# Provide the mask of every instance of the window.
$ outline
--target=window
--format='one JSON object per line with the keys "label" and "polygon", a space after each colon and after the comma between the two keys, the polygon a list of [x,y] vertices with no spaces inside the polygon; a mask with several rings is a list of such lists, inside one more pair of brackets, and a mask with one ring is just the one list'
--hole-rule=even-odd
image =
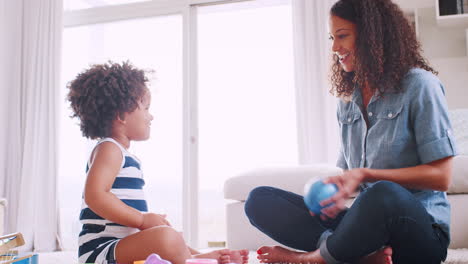
{"label": "window", "polygon": [[247,170],[262,166],[298,163],[296,125],[295,96],[293,65],[291,5],[289,1],[276,1],[275,5],[269,0],[270,5],[246,2],[203,7],[198,8],[198,36],[199,84],[198,88],[199,104],[199,246],[206,247],[209,241],[225,241],[225,202],[223,196],[223,185],[225,180]]}
{"label": "window", "polygon": [[[228,3],[222,0],[213,5],[213,0],[197,1],[202,4],[192,10],[191,1],[174,0],[163,2],[154,0],[141,4],[142,0],[86,0],[74,1],[68,0],[66,7],[66,20],[69,26],[64,30],[63,71],[64,86],[91,63],[102,63],[108,60],[119,62],[129,59],[136,67],[155,69],[155,79],[151,82],[153,122],[151,139],[147,142],[133,144],[130,150],[141,159],[147,185],[145,189],[151,211],[166,213],[173,226],[184,231],[193,247],[206,247],[208,241],[225,241],[224,199],[222,194],[224,181],[230,177],[254,167],[298,163],[293,65],[291,0],[262,0]],[[62,117],[60,175],[60,201],[63,242],[65,248],[76,248],[77,237],[81,227],[78,220],[82,192],[85,179],[85,163],[95,143],[82,138],[77,121],[69,118],[68,102],[64,101]],[[191,181],[183,182],[183,172],[197,160],[199,180],[199,203],[190,203],[194,192],[182,194],[182,186],[187,187]],[[121,8],[104,8],[112,3],[132,6],[130,13],[122,20]],[[190,147],[183,145],[183,129],[199,136],[198,142],[194,137]],[[183,93],[183,79],[188,84],[186,88],[198,87],[188,95]],[[184,150],[199,156],[183,161]],[[198,226],[189,218],[191,213],[199,214]],[[194,13],[196,17],[196,25],[182,23],[183,18],[192,21]],[[192,60],[193,44],[197,44],[197,61]],[[193,117],[182,116],[192,110]],[[189,186],[190,191],[196,191],[196,186]],[[72,11],[89,7],[91,10]],[[197,78],[192,78],[194,72],[198,72]],[[62,98],[68,92],[64,87]],[[192,171],[188,176],[198,175]],[[188,51],[183,57],[182,50]]]}
{"label": "window", "polygon": [[78,120],[69,118],[70,114],[69,104],[65,100],[67,91],[66,84],[91,64],[102,63],[108,60],[119,62],[130,60],[137,68],[154,69],[155,73],[150,85],[152,96],[151,111],[154,117],[150,140],[143,142],[132,143],[130,149],[142,162],[142,168],[146,182],[145,191],[150,210],[159,213],[165,213],[175,228],[181,229],[182,223],[182,144],[182,16],[174,15],[75,27],[65,28],[63,38],[63,68],[62,77],[63,83],[62,98],[64,98],[61,124],[59,172],[59,191],[61,215],[61,224],[64,248],[75,249],[81,225],[78,220],[84,183],[86,177],[85,172],[86,161],[95,143],[84,139],[79,131]]}
{"label": "window", "polygon": [[86,9],[97,7],[113,5],[117,5],[124,4],[140,2],[151,1],[152,0],[64,0],[64,10],[67,11],[75,10]]}

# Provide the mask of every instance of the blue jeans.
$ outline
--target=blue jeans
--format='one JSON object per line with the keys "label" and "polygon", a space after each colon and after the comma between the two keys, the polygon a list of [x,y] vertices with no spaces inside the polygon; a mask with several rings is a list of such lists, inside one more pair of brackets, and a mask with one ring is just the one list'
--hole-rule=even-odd
{"label": "blue jeans", "polygon": [[[361,193],[350,208],[342,212],[334,219],[323,221],[317,216],[313,217],[309,213],[302,196],[276,188],[263,186],[252,190],[245,204],[245,212],[252,225],[276,241],[286,246],[305,251],[314,251],[320,246],[321,256],[324,243],[325,247],[325,253],[331,255],[333,261],[354,263],[363,257],[385,246],[391,246],[393,250],[392,260],[395,264],[439,263],[446,259],[449,238],[434,221],[419,201],[408,191],[396,183],[385,181],[381,181],[368,188]],[[320,238],[324,239],[322,246],[318,245]]]}

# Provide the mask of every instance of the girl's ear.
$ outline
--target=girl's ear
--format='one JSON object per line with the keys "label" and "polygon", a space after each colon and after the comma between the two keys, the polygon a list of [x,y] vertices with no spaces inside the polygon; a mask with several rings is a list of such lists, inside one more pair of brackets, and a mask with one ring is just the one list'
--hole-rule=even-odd
{"label": "girl's ear", "polygon": [[126,122],[125,117],[126,119],[126,114],[124,113],[119,113],[117,116],[116,122],[120,123],[121,124],[125,124]]}

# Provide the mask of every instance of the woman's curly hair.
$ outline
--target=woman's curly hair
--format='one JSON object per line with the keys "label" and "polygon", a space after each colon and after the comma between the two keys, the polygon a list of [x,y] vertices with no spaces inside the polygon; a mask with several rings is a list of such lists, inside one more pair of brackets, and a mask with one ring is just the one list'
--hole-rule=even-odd
{"label": "woman's curly hair", "polygon": [[390,91],[401,92],[402,88],[400,82],[412,67],[422,68],[435,74],[438,74],[421,55],[421,46],[411,25],[400,8],[390,0],[340,0],[331,7],[330,15],[339,17],[356,24],[357,32],[354,72],[345,72],[340,65],[338,56],[334,53],[331,69],[331,79],[332,85],[330,92],[338,97],[351,96],[356,86],[361,87],[368,83],[371,89],[379,90],[381,96]]}
{"label": "woman's curly hair", "polygon": [[120,64],[110,61],[104,64],[93,65],[88,69],[81,73],[72,81],[68,85],[69,92],[67,98],[70,102],[73,113],[71,117],[77,117],[80,121],[80,128],[84,137],[95,139],[107,137],[111,136],[112,123],[119,117],[122,118],[124,113],[129,113],[135,110],[145,94],[147,89],[146,84],[149,81],[145,75],[145,71],[136,68],[128,61]]}

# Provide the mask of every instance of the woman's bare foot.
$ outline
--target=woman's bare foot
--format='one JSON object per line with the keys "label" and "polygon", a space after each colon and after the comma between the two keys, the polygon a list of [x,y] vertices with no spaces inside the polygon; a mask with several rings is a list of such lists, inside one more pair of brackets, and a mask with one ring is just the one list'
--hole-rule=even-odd
{"label": "woman's bare foot", "polygon": [[362,264],[392,264],[392,255],[393,251],[391,247],[387,246],[361,259],[359,263]]}
{"label": "woman's bare foot", "polygon": [[278,246],[262,246],[257,251],[258,255],[257,257],[261,263],[325,263],[324,259],[320,255],[318,250],[311,252],[302,252],[292,251],[288,249]]}

